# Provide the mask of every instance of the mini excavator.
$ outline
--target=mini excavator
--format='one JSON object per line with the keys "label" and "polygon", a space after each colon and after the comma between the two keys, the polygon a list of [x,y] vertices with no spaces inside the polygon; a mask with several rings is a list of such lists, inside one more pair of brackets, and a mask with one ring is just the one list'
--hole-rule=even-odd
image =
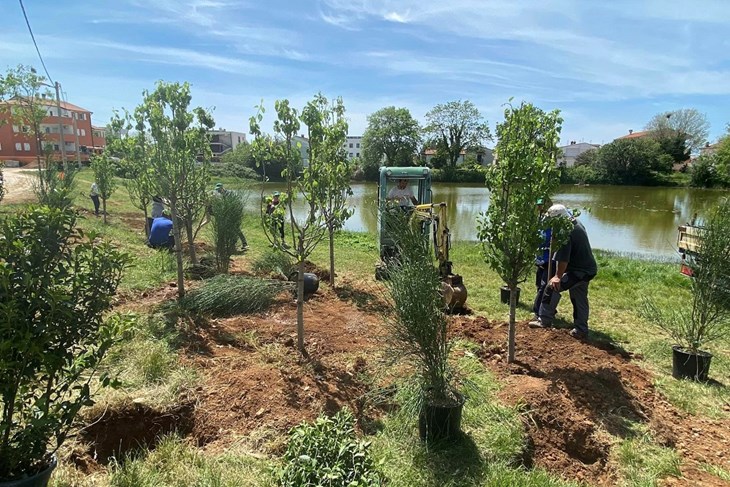
{"label": "mini excavator", "polygon": [[420,224],[424,237],[432,242],[442,284],[442,294],[448,311],[457,312],[463,310],[467,297],[467,291],[461,276],[453,273],[449,253],[451,246],[451,235],[448,223],[447,203],[433,203],[432,198],[430,169],[426,167],[381,167],[378,191],[378,225],[380,256],[381,260],[376,267],[375,279],[388,279],[388,265],[397,254],[397,246],[393,237],[388,234],[383,216],[389,191],[400,181],[406,180],[405,186],[418,203],[403,208],[410,212],[410,222]]}

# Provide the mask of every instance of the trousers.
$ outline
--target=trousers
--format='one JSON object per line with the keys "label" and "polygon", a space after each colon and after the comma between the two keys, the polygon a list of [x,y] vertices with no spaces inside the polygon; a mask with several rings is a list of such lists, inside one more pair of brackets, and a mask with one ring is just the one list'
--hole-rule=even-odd
{"label": "trousers", "polygon": [[588,276],[581,278],[570,272],[566,272],[563,276],[560,283],[560,292],[554,290],[551,286],[547,285],[544,290],[540,303],[538,316],[544,325],[550,325],[555,317],[557,307],[560,300],[562,291],[568,290],[573,309],[573,320],[575,328],[584,333],[588,333],[589,306],[588,295],[588,290],[589,282],[593,276]]}

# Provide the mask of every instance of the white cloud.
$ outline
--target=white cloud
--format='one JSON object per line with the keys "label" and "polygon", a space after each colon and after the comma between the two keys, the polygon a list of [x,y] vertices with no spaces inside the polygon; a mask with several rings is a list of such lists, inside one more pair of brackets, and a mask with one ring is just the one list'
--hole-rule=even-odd
{"label": "white cloud", "polygon": [[389,12],[384,15],[384,19],[390,21],[398,23],[406,23],[410,20],[408,20],[409,14],[407,13],[403,14],[393,11],[394,12]]}

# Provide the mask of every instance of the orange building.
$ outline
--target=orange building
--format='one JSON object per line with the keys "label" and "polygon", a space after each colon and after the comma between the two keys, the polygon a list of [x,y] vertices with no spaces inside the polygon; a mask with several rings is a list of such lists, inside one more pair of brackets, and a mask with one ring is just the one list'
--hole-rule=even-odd
{"label": "orange building", "polygon": [[[53,151],[54,159],[61,160],[61,142],[63,141],[68,162],[78,161],[88,162],[91,154],[101,152],[106,144],[105,138],[96,135],[91,122],[92,112],[72,104],[64,102],[60,103],[60,114],[54,99],[39,99],[38,104],[44,107],[47,115],[43,120],[40,126],[40,131],[43,147],[48,148]],[[30,133],[29,128],[13,124],[10,119],[10,110],[1,110],[0,116],[0,161],[6,162],[15,161],[23,165],[37,161],[39,149],[38,144]],[[7,104],[11,105],[17,102],[10,100]],[[63,127],[63,134],[60,133],[60,123]]]}

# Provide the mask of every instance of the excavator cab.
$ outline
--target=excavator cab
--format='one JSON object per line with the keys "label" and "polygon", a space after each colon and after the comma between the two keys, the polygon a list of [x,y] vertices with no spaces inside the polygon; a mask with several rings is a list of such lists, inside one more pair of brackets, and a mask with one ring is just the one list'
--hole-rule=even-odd
{"label": "excavator cab", "polygon": [[466,300],[467,292],[461,276],[452,273],[452,263],[449,259],[449,251],[451,247],[450,231],[448,227],[446,203],[433,203],[432,198],[430,169],[426,167],[381,167],[378,190],[378,234],[380,254],[380,261],[376,268],[375,279],[388,279],[388,266],[397,256],[397,244],[392,235],[389,234],[384,216],[384,211],[401,211],[407,213],[412,224],[419,224],[424,238],[432,243],[442,283],[442,292],[447,309],[457,311],[462,309]]}

